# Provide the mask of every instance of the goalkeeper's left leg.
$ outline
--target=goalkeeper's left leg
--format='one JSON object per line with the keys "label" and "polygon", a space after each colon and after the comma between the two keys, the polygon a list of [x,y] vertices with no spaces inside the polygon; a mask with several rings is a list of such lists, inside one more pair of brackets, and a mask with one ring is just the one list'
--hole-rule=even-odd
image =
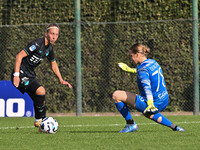
{"label": "goalkeeper's left leg", "polygon": [[184,131],[184,129],[180,127],[178,127],[178,126],[174,124],[164,116],[162,114],[158,113],[156,114],[144,114],[145,116],[146,117],[158,123],[171,128],[173,131]]}

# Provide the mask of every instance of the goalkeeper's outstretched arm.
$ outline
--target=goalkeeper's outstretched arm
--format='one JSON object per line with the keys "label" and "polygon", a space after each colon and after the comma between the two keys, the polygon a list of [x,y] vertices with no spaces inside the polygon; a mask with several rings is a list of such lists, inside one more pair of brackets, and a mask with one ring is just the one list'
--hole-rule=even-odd
{"label": "goalkeeper's outstretched arm", "polygon": [[130,68],[127,64],[120,62],[122,63],[118,63],[118,66],[123,70],[127,72],[134,73],[138,72],[137,71],[136,68]]}

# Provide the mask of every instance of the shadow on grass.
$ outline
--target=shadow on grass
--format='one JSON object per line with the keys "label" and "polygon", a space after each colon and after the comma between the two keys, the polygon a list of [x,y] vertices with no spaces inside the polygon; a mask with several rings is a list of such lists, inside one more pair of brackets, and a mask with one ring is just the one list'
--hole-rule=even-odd
{"label": "shadow on grass", "polygon": [[120,130],[114,131],[107,131],[109,130],[101,131],[65,131],[63,132],[74,133],[90,133],[88,134],[93,133],[109,133],[107,134],[112,133],[127,134],[140,133],[156,133],[163,132],[161,133],[168,132],[174,132],[174,131],[162,129],[164,130],[160,131],[162,130],[150,129],[149,130],[145,129],[146,130],[139,130],[134,132],[126,133],[119,133]]}
{"label": "shadow on grass", "polygon": [[67,131],[70,133],[90,133],[88,134],[95,133],[118,133],[120,131]]}

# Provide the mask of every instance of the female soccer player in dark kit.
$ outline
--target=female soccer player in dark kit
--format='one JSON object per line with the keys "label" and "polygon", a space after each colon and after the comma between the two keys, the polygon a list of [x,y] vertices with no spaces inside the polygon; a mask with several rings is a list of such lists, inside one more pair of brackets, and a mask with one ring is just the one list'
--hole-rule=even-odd
{"label": "female soccer player in dark kit", "polygon": [[56,76],[57,76],[61,84],[66,85],[70,88],[72,88],[72,86],[67,81],[63,80],[55,59],[54,55],[53,46],[52,46],[56,41],[58,38],[59,34],[59,30],[60,30],[58,25],[52,23],[47,26],[44,37],[38,38],[32,41],[21,51],[16,55],[15,65],[13,70],[11,79],[13,84],[17,89],[23,93],[23,95],[26,91],[33,101],[34,105],[35,116],[35,120],[34,123],[35,127],[40,127],[40,126],[42,119],[46,117],[45,93],[45,87],[41,86],[36,77],[36,74],[34,70],[41,62],[46,56],[51,65],[51,68]]}

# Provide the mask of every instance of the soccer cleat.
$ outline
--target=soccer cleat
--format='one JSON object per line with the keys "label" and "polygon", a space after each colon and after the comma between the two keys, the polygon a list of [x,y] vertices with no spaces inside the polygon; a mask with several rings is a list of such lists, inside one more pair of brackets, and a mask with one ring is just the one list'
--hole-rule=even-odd
{"label": "soccer cleat", "polygon": [[176,126],[176,128],[172,131],[179,131],[183,132],[184,130],[184,129],[178,126]]}
{"label": "soccer cleat", "polygon": [[134,124],[126,124],[126,125],[120,132],[120,133],[124,133],[133,132],[138,130],[138,127],[136,123],[134,121]]}
{"label": "soccer cleat", "polygon": [[43,120],[38,120],[40,121],[35,121],[34,124],[34,126],[39,128],[42,121]]}

